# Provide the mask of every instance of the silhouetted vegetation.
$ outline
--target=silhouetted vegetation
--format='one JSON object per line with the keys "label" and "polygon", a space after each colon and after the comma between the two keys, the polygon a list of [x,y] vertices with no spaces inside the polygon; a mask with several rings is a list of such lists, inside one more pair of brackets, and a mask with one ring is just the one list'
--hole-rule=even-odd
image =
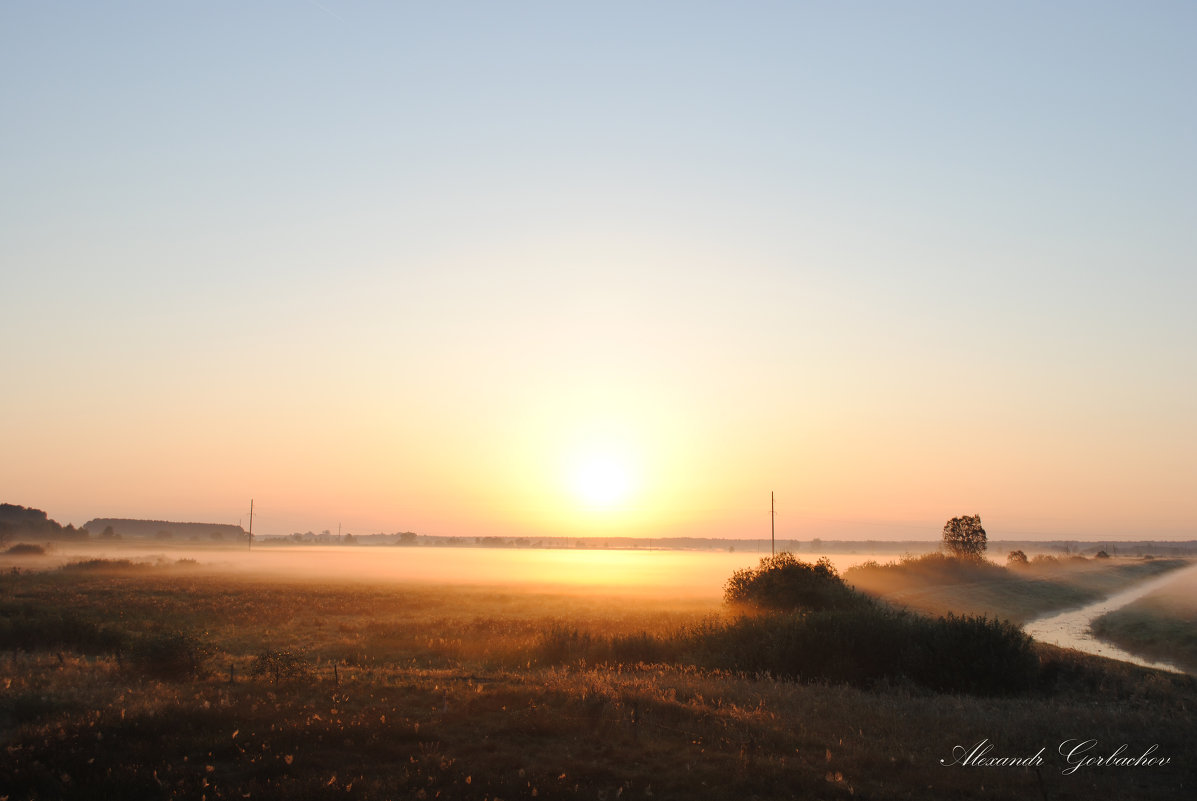
{"label": "silhouetted vegetation", "polygon": [[128,559],[93,558],[71,562],[62,566],[61,571],[89,571],[122,572],[141,569],[148,566]]}
{"label": "silhouetted vegetation", "polygon": [[866,686],[882,680],[905,680],[939,691],[997,694],[1024,691],[1034,683],[1036,664],[1029,637],[1012,624],[980,617],[950,615],[933,619],[887,607],[847,586],[826,558],[811,564],[784,553],[762,559],[759,568],[736,571],[725,587],[725,601],[730,604],[769,610],[772,614],[743,616],[731,622],[714,622],[690,635],[691,645],[704,666],[752,672],[760,671],[787,678],[839,682]]}
{"label": "silhouetted vegetation", "polygon": [[8,548],[5,552],[6,555],[17,556],[41,556],[46,554],[46,548],[40,545],[24,543],[18,543]]}
{"label": "silhouetted vegetation", "polygon": [[176,630],[146,634],[134,640],[129,650],[132,662],[139,670],[152,677],[164,680],[179,681],[195,677],[201,674],[205,663],[212,654],[212,647],[200,637],[185,631]]}
{"label": "silhouetted vegetation", "polygon": [[86,522],[85,529],[101,532],[101,536],[115,538],[123,537],[165,540],[174,538],[243,541],[248,533],[239,525],[151,520],[107,518],[97,518]]}
{"label": "silhouetted vegetation", "polygon": [[955,517],[946,522],[943,531],[943,546],[946,552],[957,558],[978,560],[982,559],[987,548],[987,536],[979,515]]}
{"label": "silhouetted vegetation", "polygon": [[1025,566],[1029,564],[1028,558],[1024,551],[1020,550],[1014,550],[1009,552],[1007,559],[1007,565],[1010,567],[1016,567]]}
{"label": "silhouetted vegetation", "polygon": [[870,599],[846,586],[829,560],[824,557],[813,563],[804,562],[786,551],[772,556],[761,558],[759,567],[737,570],[724,586],[724,600],[730,604],[746,605],[767,610],[842,610],[863,608],[873,604]]}
{"label": "silhouetted vegetation", "polygon": [[712,624],[693,633],[693,645],[703,666],[809,681],[826,681],[869,687],[881,682],[909,682],[937,691],[995,695],[1022,692],[1035,686],[1038,663],[1029,637],[1014,625],[986,618],[949,615],[935,619],[881,607],[853,610],[743,616],[729,623]]}
{"label": "silhouetted vegetation", "polygon": [[7,503],[0,503],[0,544],[16,537],[35,539],[48,539],[73,541],[86,539],[88,535],[86,528],[76,529],[71,525],[63,526],[48,517],[45,511]]}

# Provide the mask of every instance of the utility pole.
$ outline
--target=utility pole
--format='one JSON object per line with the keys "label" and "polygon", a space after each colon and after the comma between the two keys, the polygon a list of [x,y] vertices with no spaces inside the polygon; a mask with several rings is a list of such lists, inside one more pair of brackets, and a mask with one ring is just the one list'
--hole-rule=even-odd
{"label": "utility pole", "polygon": [[251,499],[251,503],[249,515],[249,528],[247,540],[247,550],[252,550],[252,544],[253,506],[253,499]]}
{"label": "utility pole", "polygon": [[774,492],[771,490],[771,555],[776,555],[775,546],[775,517]]}

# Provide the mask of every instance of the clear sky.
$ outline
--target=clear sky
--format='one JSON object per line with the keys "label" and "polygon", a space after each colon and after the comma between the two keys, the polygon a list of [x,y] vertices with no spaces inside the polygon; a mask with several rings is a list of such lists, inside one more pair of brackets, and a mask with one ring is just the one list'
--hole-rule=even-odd
{"label": "clear sky", "polygon": [[768,536],[770,491],[777,491],[779,537],[936,538],[946,518],[979,512],[992,537],[1197,537],[1197,4],[1186,2],[785,2],[707,3],[13,2],[0,4],[0,361],[0,500],[41,508],[63,523],[104,516],[244,523],[252,496],[262,534],[328,529],[470,535]]}

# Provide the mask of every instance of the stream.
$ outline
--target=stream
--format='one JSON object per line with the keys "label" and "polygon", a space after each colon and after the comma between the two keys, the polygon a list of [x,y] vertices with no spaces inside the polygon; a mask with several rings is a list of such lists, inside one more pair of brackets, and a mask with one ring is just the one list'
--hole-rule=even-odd
{"label": "stream", "polygon": [[1146,667],[1184,673],[1182,669],[1168,663],[1149,660],[1126,651],[1111,643],[1095,637],[1090,629],[1091,622],[1103,615],[1120,608],[1151,592],[1177,581],[1191,581],[1197,577],[1197,564],[1169,572],[1117,593],[1105,599],[1086,606],[1054,614],[1027,622],[1023,627],[1027,634],[1040,641]]}

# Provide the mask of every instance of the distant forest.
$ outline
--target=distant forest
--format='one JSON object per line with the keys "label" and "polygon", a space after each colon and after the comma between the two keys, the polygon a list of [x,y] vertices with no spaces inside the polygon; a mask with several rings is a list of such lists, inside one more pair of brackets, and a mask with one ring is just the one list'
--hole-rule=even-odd
{"label": "distant forest", "polygon": [[0,542],[16,538],[29,539],[82,540],[88,538],[90,532],[85,528],[77,529],[72,525],[63,526],[48,517],[45,511],[7,503],[2,503],[0,507]]}
{"label": "distant forest", "polygon": [[102,537],[125,537],[166,540],[175,539],[221,541],[237,542],[246,540],[247,532],[239,525],[149,520],[98,518],[89,521],[84,525],[87,530]]}
{"label": "distant forest", "polygon": [[87,522],[82,528],[76,528],[70,524],[64,526],[49,518],[46,511],[3,502],[0,506],[0,542],[15,540],[47,541],[52,540],[65,541],[72,540],[133,538],[138,539],[244,542],[247,534],[239,525],[144,520],[98,518]]}

